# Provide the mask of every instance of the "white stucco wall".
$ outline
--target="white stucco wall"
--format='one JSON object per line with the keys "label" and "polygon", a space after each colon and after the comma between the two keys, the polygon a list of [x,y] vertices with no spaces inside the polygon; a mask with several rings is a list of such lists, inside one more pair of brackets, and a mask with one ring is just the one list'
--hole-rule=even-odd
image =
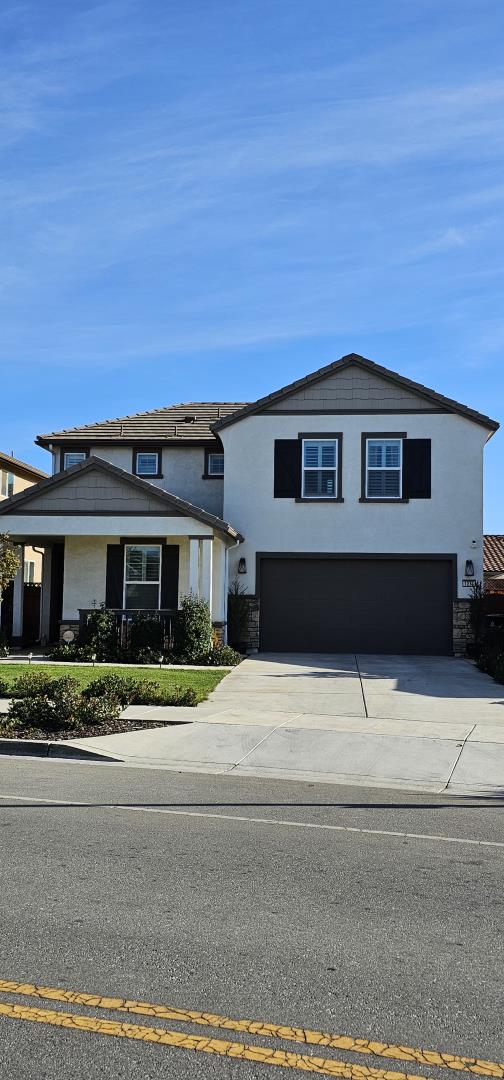
{"label": "white stucco wall", "polygon": [[75,536],[66,536],[65,541],[65,550],[63,596],[63,619],[78,619],[79,608],[87,608],[98,607],[105,599],[107,544],[114,542],[114,538],[103,536],[97,537]]}
{"label": "white stucco wall", "polygon": [[[257,415],[225,428],[220,432],[226,455],[225,488],[223,514],[245,537],[245,543],[230,553],[230,579],[235,575],[238,558],[245,556],[247,563],[247,575],[239,578],[251,593],[255,591],[255,556],[257,551],[369,553],[452,553],[458,555],[459,597],[469,596],[469,590],[461,585],[467,557],[473,560],[477,578],[482,576],[483,450],[488,432],[481,426],[454,414],[348,415],[309,416]],[[432,442],[432,499],[393,504],[361,503],[361,432],[405,431],[410,438],[430,438]],[[293,500],[273,498],[274,438],[297,438],[299,431],[320,432],[342,432],[342,485],[343,503],[297,503]]]}

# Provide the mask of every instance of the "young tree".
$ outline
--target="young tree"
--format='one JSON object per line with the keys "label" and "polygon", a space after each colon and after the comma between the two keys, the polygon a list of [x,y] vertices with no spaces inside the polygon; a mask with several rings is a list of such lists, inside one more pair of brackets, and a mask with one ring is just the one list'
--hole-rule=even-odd
{"label": "young tree", "polygon": [[0,534],[0,601],[3,592],[9,584],[14,578],[21,564],[20,558],[14,545],[7,534]]}

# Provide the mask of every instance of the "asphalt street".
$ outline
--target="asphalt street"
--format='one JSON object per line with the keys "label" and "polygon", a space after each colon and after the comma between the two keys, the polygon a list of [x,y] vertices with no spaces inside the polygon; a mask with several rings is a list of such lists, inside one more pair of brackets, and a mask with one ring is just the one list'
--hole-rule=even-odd
{"label": "asphalt street", "polygon": [[[106,765],[2,758],[0,762],[0,816],[2,924],[0,979],[0,1075],[21,1080],[112,1078],[268,1078],[272,1066],[350,1077],[391,1075],[447,1078],[440,1053],[503,1063],[504,796],[490,799],[408,795],[394,791],[127,768]],[[504,1066],[476,1066],[456,1060],[454,1072],[504,1077]],[[243,1021],[262,1021],[260,1029]],[[327,1036],[306,1036],[307,1029]]]}

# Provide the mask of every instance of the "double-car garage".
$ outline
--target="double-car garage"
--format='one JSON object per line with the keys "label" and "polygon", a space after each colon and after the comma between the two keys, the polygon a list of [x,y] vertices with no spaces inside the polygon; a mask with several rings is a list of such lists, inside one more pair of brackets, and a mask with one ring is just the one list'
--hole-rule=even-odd
{"label": "double-car garage", "polygon": [[260,606],[260,647],[262,651],[288,652],[365,653],[427,655],[450,655],[453,650],[453,611],[455,563],[453,556],[335,556],[323,554],[266,554],[258,555],[257,565]]}

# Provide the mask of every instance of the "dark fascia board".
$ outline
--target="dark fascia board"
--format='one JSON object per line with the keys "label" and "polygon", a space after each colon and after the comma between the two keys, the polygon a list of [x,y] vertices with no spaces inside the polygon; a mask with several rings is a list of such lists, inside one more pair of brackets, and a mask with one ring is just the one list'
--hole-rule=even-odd
{"label": "dark fascia board", "polygon": [[200,438],[151,436],[137,437],[129,437],[125,436],[115,438],[103,436],[92,437],[88,433],[84,436],[70,436],[55,438],[48,436],[40,435],[35,440],[35,444],[46,450],[63,448],[69,450],[78,446],[129,446],[133,448],[156,448],[160,446],[173,448],[194,447],[220,449],[221,444],[218,436],[210,437],[204,435]]}
{"label": "dark fascia board", "polygon": [[64,485],[75,476],[87,471],[101,471],[115,477],[157,500],[168,508],[176,510],[180,515],[192,517],[214,528],[236,542],[241,542],[244,538],[229,523],[186,501],[173,494],[156,487],[147,481],[135,476],[100,458],[92,456],[66,470],[49,477],[0,503],[0,516],[19,512],[19,508],[30,502],[36,496],[47,489]]}
{"label": "dark fascia board", "polygon": [[219,420],[211,428],[216,432],[249,416],[257,413],[277,402],[283,400],[300,389],[322,380],[331,373],[343,370],[350,365],[356,365],[367,371],[380,376],[414,393],[435,405],[441,410],[456,413],[485,427],[493,433],[499,429],[499,423],[480,413],[423,385],[413,381],[358,354],[350,353],[304,377]]}

